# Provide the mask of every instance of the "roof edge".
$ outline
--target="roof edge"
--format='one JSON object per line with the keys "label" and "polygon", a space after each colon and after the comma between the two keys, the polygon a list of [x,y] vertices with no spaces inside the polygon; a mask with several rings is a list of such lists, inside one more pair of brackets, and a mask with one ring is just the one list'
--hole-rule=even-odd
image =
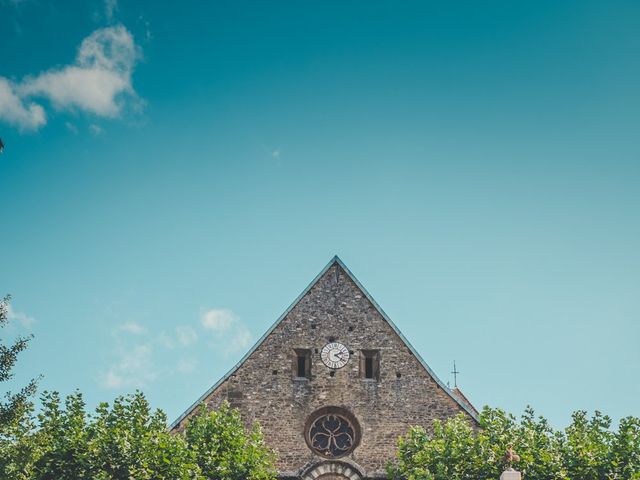
{"label": "roof edge", "polygon": [[260,337],[246,354],[221,378],[202,395],[178,417],[175,421],[170,424],[169,429],[172,430],[178,426],[187,416],[236,371],[281,322],[299,302],[311,289],[317,282],[335,263],[339,263],[342,267],[344,265],[336,254],[314,278],[278,318],[264,334]]}
{"label": "roof edge", "polygon": [[364,293],[367,298],[381,315],[385,319],[400,338],[407,346],[411,352],[418,360],[428,373],[444,391],[467,413],[477,422],[479,422],[478,416],[443,382],[439,378],[413,346],[379,305],[366,289],[355,276],[341,260],[337,255],[331,261],[339,264],[360,290]]}
{"label": "roof edge", "polygon": [[439,387],[467,413],[478,423],[478,416],[443,382],[439,378],[389,317],[366,289],[338,256],[334,256],[287,308],[261,337],[255,343],[251,348],[233,367],[190,406],[169,426],[170,431],[175,429],[187,416],[225,381],[229,378],[262,343],[318,281],[334,264],[338,264],[362,292],[380,314],[388,323],[431,377],[435,380]]}

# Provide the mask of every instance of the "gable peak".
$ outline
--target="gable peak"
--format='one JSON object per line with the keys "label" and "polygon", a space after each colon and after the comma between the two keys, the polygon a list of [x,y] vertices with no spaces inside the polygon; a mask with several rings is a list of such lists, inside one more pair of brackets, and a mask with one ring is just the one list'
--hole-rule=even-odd
{"label": "gable peak", "polygon": [[177,419],[173,423],[170,427],[171,431],[180,426],[181,422],[196,409],[199,404],[203,402],[245,362],[300,302],[321,280],[334,266],[338,266],[375,309],[391,328],[438,386],[477,422],[477,412],[464,396],[453,391],[441,381],[420,355],[414,348],[380,306],[345,264],[338,255],[334,255],[326,265],[289,306],[237,364],[230,369],[224,376],[209,389]]}
{"label": "gable peak", "polygon": [[345,265],[344,263],[338,255],[337,254],[333,256],[329,263],[329,265],[337,264],[343,267],[345,267]]}

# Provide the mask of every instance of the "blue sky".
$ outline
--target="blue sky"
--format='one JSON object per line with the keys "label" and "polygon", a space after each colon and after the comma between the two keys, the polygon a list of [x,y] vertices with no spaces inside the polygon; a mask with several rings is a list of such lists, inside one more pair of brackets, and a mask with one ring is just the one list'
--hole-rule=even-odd
{"label": "blue sky", "polygon": [[445,382],[456,359],[461,387],[475,404],[499,406],[519,414],[527,403],[562,427],[574,409],[600,409],[614,417],[639,414],[640,379],[640,144],[640,5],[636,2],[206,2],[169,2],[0,0],[0,135],[7,146],[0,159],[0,293],[13,293],[12,327],[3,335],[33,332],[35,339],[19,361],[18,381],[43,373],[42,388],[68,393],[79,387],[91,405],[139,387],[174,419],[240,358],[334,255],[338,254]]}

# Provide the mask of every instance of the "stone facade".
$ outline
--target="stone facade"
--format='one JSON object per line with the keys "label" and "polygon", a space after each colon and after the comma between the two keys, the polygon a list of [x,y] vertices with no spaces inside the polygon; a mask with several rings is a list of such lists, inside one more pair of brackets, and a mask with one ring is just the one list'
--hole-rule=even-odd
{"label": "stone facade", "polygon": [[[277,467],[282,478],[310,479],[321,478],[359,479],[385,477],[385,464],[394,457],[398,436],[405,434],[410,425],[422,425],[429,429],[434,419],[446,419],[464,411],[475,423],[475,412],[461,397],[441,383],[340,260],[336,256],[314,281],[238,365],[200,399],[215,409],[225,400],[239,409],[246,424],[260,422],[267,444],[276,450],[278,456]],[[353,415],[359,425],[359,444],[349,455],[334,459],[314,453],[305,440],[305,431],[310,414],[324,407],[339,407]],[[324,345],[333,341],[342,343],[349,349],[350,357],[346,365],[338,369],[330,369],[322,362],[320,353]],[[297,378],[297,356],[302,349],[309,352],[310,366],[308,378]],[[365,378],[363,356],[373,351],[376,357],[375,379]],[[192,408],[173,424],[174,431],[181,431],[192,412]]]}

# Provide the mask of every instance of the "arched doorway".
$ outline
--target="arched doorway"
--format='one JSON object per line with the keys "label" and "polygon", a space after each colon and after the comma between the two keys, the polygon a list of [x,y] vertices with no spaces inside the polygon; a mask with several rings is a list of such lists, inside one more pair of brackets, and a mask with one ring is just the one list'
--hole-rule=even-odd
{"label": "arched doorway", "polygon": [[356,468],[344,462],[336,461],[329,461],[314,465],[301,475],[301,480],[362,480],[362,476]]}

